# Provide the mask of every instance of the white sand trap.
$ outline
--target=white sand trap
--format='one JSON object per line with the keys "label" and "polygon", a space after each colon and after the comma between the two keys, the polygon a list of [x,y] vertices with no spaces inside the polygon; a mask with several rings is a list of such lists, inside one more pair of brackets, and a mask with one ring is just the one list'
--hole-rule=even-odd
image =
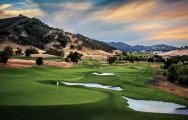
{"label": "white sand trap", "polygon": [[102,76],[112,76],[116,74],[112,73],[100,73],[94,72],[91,74]]}
{"label": "white sand trap", "polygon": [[136,111],[148,112],[157,113],[162,113],[175,114],[179,114],[188,115],[188,110],[183,108],[185,108],[185,106],[173,103],[160,101],[143,100],[137,100],[125,97],[122,97],[127,100],[128,100],[129,107],[128,105],[128,107]]}
{"label": "white sand trap", "polygon": [[100,88],[112,90],[119,91],[124,90],[120,87],[115,87],[103,85],[95,83],[76,83],[64,82],[60,82],[62,83],[69,86],[82,86],[94,88]]}

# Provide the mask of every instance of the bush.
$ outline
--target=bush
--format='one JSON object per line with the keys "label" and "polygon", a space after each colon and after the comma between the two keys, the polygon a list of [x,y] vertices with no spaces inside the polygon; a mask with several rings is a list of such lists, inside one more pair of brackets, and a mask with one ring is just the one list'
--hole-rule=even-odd
{"label": "bush", "polygon": [[49,54],[63,57],[64,55],[64,51],[60,50],[59,51],[55,49],[50,48],[46,50],[46,54]]}
{"label": "bush", "polygon": [[123,51],[122,54],[123,56],[127,56],[127,52]]}
{"label": "bush", "polygon": [[154,58],[148,58],[148,62],[154,62]]}
{"label": "bush", "polygon": [[42,57],[38,57],[36,60],[36,64],[38,65],[42,65],[43,63],[43,58]]}
{"label": "bush", "polygon": [[19,46],[15,52],[16,55],[22,55],[23,53],[22,54],[22,49],[20,49]]}
{"label": "bush", "polygon": [[184,85],[188,85],[188,66],[181,64],[174,64],[168,68],[167,73],[168,80],[172,82],[176,82],[176,81],[181,84]]}
{"label": "bush", "polygon": [[181,59],[180,59],[176,57],[170,57],[172,58],[167,58],[165,62],[164,60],[164,64],[163,68],[166,69],[167,69],[174,64],[178,64],[176,63],[181,62]]}
{"label": "bush", "polygon": [[113,64],[116,60],[117,62],[117,57],[113,56],[114,57],[108,57],[107,60],[108,64]]}
{"label": "bush", "polygon": [[39,54],[38,50],[35,48],[30,47],[29,49],[26,49],[25,54],[25,56],[30,56],[30,54]]}
{"label": "bush", "polygon": [[74,45],[70,45],[70,49],[75,49],[75,46]]}
{"label": "bush", "polygon": [[182,66],[184,67],[179,67],[181,68],[177,69],[177,73],[178,75],[177,79],[179,83],[184,85],[188,85],[188,66]]}
{"label": "bush", "polygon": [[10,57],[13,56],[14,52],[12,47],[8,46],[6,46],[3,51],[6,53],[8,53],[6,54]]}
{"label": "bush", "polygon": [[7,53],[3,51],[1,52],[0,53],[0,63],[4,63],[5,65],[8,61],[9,57]]}
{"label": "bush", "polygon": [[77,52],[70,52],[68,56],[67,56],[65,60],[67,62],[71,62],[69,61],[77,63],[79,63],[77,62],[82,59],[80,58],[84,55]]}

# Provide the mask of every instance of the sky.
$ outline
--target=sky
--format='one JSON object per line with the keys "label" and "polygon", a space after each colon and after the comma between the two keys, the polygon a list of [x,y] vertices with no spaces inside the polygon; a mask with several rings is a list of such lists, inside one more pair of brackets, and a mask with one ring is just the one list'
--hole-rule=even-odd
{"label": "sky", "polygon": [[21,14],[25,15],[29,17],[34,17],[38,18],[50,26],[63,29],[65,31],[75,33],[79,33],[94,39],[107,42],[123,42],[132,45],[145,45],[164,44],[176,46],[183,46],[188,45],[188,0],[0,0],[0,18],[5,18],[17,16]]}

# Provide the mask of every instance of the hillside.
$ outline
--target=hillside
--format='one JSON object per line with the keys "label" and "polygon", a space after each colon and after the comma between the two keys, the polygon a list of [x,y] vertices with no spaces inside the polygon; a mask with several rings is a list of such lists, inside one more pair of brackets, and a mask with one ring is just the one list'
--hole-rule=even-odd
{"label": "hillside", "polygon": [[124,51],[132,51],[135,49],[133,47],[125,43],[121,42],[110,42],[107,44],[117,49]]}
{"label": "hillside", "polygon": [[160,54],[158,55],[165,56],[175,56],[179,55],[180,56],[184,55],[188,55],[188,49],[183,49],[181,50],[174,50]]}
{"label": "hillside", "polygon": [[[25,46],[33,46],[43,50],[46,50],[50,48],[61,50],[67,48],[65,49],[69,49],[71,45],[74,46],[73,50],[74,49],[79,51],[83,49],[94,50],[100,50],[108,52],[110,52],[115,49],[107,44],[103,42],[91,39],[80,34],[74,34],[67,32],[63,31],[65,30],[50,27],[38,19],[34,18],[30,18],[22,15],[20,15],[17,17],[8,18],[4,19],[0,19],[0,44],[3,44],[3,41],[10,41],[18,45]],[[74,38],[74,40],[71,39]]]}

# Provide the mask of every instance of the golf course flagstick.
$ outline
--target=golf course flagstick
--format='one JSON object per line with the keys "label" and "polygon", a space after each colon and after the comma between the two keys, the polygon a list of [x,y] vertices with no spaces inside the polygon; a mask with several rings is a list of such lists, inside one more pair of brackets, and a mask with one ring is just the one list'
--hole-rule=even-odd
{"label": "golf course flagstick", "polygon": [[57,98],[58,96],[58,89],[59,83],[58,80],[56,84],[57,86]]}

